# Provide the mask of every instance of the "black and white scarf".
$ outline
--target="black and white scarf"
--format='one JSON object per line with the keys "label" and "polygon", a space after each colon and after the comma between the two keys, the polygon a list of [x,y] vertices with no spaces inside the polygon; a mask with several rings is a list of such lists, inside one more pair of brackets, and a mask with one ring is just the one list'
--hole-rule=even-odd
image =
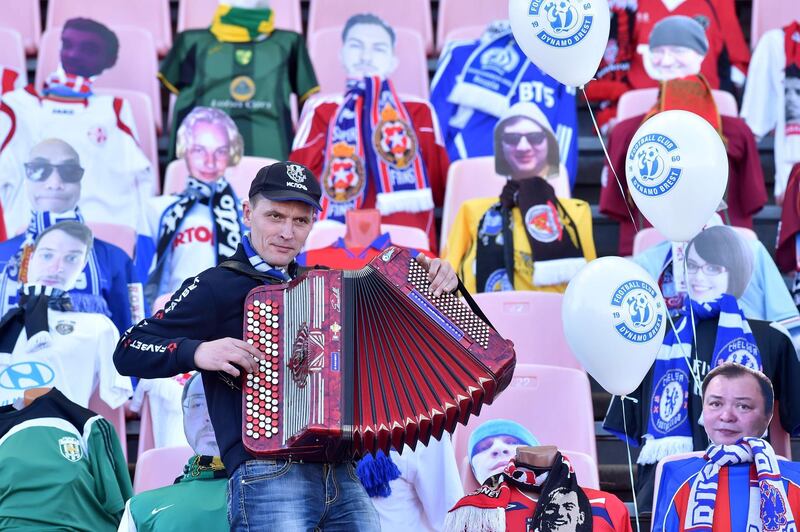
{"label": "black and white scarf", "polygon": [[48,308],[53,310],[66,311],[73,310],[70,298],[67,292],[56,288],[37,285],[24,285],[19,292],[19,306],[8,311],[0,321],[0,352],[7,353],[12,353],[23,328],[26,333],[29,351],[39,346],[49,345],[50,341],[48,317],[47,312]]}
{"label": "black and white scarf", "polygon": [[488,209],[479,223],[476,253],[476,284],[479,292],[514,290],[514,236],[512,210],[519,207],[534,262],[533,285],[538,286],[556,285],[568,282],[586,262],[577,227],[555,194],[553,187],[539,176],[517,181],[509,179],[501,193],[499,202]]}

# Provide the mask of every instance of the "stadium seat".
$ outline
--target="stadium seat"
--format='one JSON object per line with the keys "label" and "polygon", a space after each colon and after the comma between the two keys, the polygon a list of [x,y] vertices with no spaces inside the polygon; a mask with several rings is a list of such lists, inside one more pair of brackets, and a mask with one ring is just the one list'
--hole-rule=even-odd
{"label": "stadium seat", "polygon": [[92,2],[85,0],[49,0],[48,4],[46,25],[48,29],[63,26],[67,20],[77,17],[88,17],[109,26],[129,26],[141,28],[151,34],[159,55],[164,57],[172,45],[172,39],[169,0],[96,0]]}
{"label": "stadium seat", "polygon": [[137,456],[141,457],[145,452],[155,447],[151,412],[149,404],[149,397],[147,393],[145,393],[143,398],[140,412],[139,435]]}
{"label": "stadium seat", "polygon": [[154,302],[151,311],[155,312],[164,308],[168,302],[171,297],[171,294],[163,294],[158,296]]}
{"label": "stadium seat", "polygon": [[[188,29],[207,28],[211,23],[214,14],[219,4],[218,0],[180,0],[178,5],[177,22],[177,31],[180,32]],[[302,18],[300,0],[270,0],[270,8],[275,12],[275,27],[302,33]]]}
{"label": "stadium seat", "polygon": [[[617,117],[619,121],[645,114],[655,105],[659,88],[647,88],[645,89],[637,89],[626,92],[620,97],[617,108]],[[738,106],[734,96],[726,91],[716,90],[711,90],[720,115],[738,117]]]}
{"label": "stadium seat", "polygon": [[95,92],[99,94],[108,94],[126,99],[130,104],[135,124],[137,139],[142,150],[151,162],[155,177],[155,187],[154,194],[160,194],[159,164],[158,155],[157,136],[152,104],[148,95],[142,92],[122,89],[96,89]]}
{"label": "stadium seat", "polygon": [[[636,255],[666,240],[666,239],[656,228],[641,228],[634,238],[632,255]],[[730,226],[738,232],[738,234],[747,240],[759,240],[756,232],[749,228],[734,226]]]}
{"label": "stadium seat", "polygon": [[22,38],[19,32],[15,29],[0,26],[0,66],[9,68],[14,70],[21,76],[23,81],[19,86],[27,86],[27,71],[25,55],[25,51]]}
{"label": "stadium seat", "polygon": [[792,460],[791,441],[790,435],[784,430],[780,422],[779,405],[778,401],[775,401],[773,412],[774,412],[773,417],[769,426],[769,436],[771,444],[776,454],[784,457],[789,460]]}
{"label": "stadium seat", "polygon": [[[149,32],[140,28],[130,27],[115,27],[114,30],[120,42],[119,56],[116,65],[98,76],[94,86],[98,88],[134,90],[148,94],[153,108],[153,116],[157,130],[161,132],[161,99],[160,86],[156,76],[158,68],[155,45]],[[44,81],[58,66],[61,46],[60,36],[61,28],[48,27],[42,36],[36,70],[35,85],[40,90]]]}
{"label": "stadium seat", "polygon": [[[365,0],[310,0],[307,35],[313,36],[322,29],[335,28],[341,40],[341,30],[348,18],[355,14],[362,13],[372,13],[380,17],[393,27],[396,32],[403,27],[418,34],[422,39],[426,55],[432,55],[434,51],[431,6],[430,0],[407,0],[400,2]],[[402,45],[402,41],[398,40],[398,48]]]}
{"label": "stadium seat", "polygon": [[441,49],[440,51],[444,50],[448,42],[466,40],[475,40],[479,38],[486,29],[484,25],[474,25],[472,26],[468,26],[458,27],[451,30],[443,37],[441,44],[437,40],[437,47]]}
{"label": "stadium seat", "polygon": [[[258,170],[277,161],[270,158],[251,156],[243,156],[238,165],[228,169],[226,176],[240,200],[246,199],[248,194],[250,185]],[[164,194],[177,194],[184,190],[188,174],[188,170],[183,160],[174,160],[168,164],[165,171],[164,186]]]}
{"label": "stadium seat", "polygon": [[[440,239],[443,257],[446,246],[449,230],[462,203],[470,199],[498,196],[507,180],[506,176],[501,176],[495,173],[495,162],[493,156],[483,156],[455,161],[449,166],[445,196],[443,207]],[[558,197],[567,198],[571,197],[568,177],[562,164],[561,173],[558,179],[551,182]]]}
{"label": "stadium seat", "polygon": [[495,400],[492,405],[484,405],[479,416],[470,418],[466,426],[458,426],[454,434],[454,444],[456,459],[459,464],[466,455],[468,438],[472,431],[483,422],[495,418],[511,419],[524,426],[544,445],[555,445],[560,449],[569,449],[587,454],[597,463],[592,400],[589,381],[585,373],[574,369],[540,365],[518,363],[511,383]]}
{"label": "stadium seat", "polygon": [[10,8],[9,4],[4,5],[5,9],[0,10],[0,27],[14,29],[18,31],[22,39],[26,55],[35,55],[38,51],[42,30],[41,23],[40,0],[14,0],[14,8]]}
{"label": "stadium seat", "polygon": [[137,458],[133,489],[135,494],[173,484],[174,480],[183,474],[183,467],[194,453],[190,446],[178,446],[147,450]]}
{"label": "stadium seat", "polygon": [[800,20],[800,3],[796,0],[753,0],[752,4],[751,19],[751,23],[750,46],[754,49],[762,35],[769,30],[783,27],[795,20]]}
{"label": "stadium seat", "polygon": [[86,222],[86,224],[91,230],[94,236],[99,239],[115,245],[120,248],[133,258],[137,235],[134,229],[126,225],[97,222]]}
{"label": "stadium seat", "polygon": [[[596,489],[600,489],[599,484],[599,480],[598,467],[595,461],[588,454],[576,451],[566,450],[561,450],[562,454],[568,457],[575,470],[577,477],[580,486]],[[465,493],[470,493],[477,489],[479,485],[472,472],[468,457],[464,456],[460,461],[459,466],[460,479]]]}
{"label": "stadium seat", "polygon": [[[381,224],[381,232],[390,234],[392,243],[409,249],[430,251],[430,245],[426,232],[418,228],[392,224]],[[326,247],[334,243],[337,239],[345,236],[346,228],[344,224],[334,221],[326,220],[315,223],[306,241],[304,249],[307,251]]]}
{"label": "stadium seat", "polygon": [[[429,87],[427,63],[422,39],[417,32],[403,28],[396,28],[397,45],[395,50],[398,62],[397,70],[390,76],[397,92],[408,94],[425,99],[429,98]],[[342,46],[341,28],[322,28],[315,33],[309,33],[308,42],[308,49],[320,87],[320,94],[340,94],[344,92],[346,81],[346,74],[339,57],[339,53]]]}
{"label": "stadium seat", "polygon": [[561,313],[563,295],[555,292],[521,291],[504,291],[506,292],[476,293],[473,297],[487,317],[501,335],[514,342],[518,364],[526,363],[548,365],[582,370],[580,363],[576,360],[567,343],[563,331]]}
{"label": "stadium seat", "polygon": [[481,29],[475,37],[479,36],[488,24],[496,20],[508,20],[508,3],[496,0],[439,0],[437,23],[437,53],[443,49],[445,43],[448,39],[448,34],[454,30],[467,26],[479,26]]}
{"label": "stadium seat", "polygon": [[120,441],[124,457],[127,461],[128,454],[127,452],[125,406],[123,405],[115,409],[110,408],[100,397],[96,389],[89,400],[88,409],[103,417],[112,424]]}

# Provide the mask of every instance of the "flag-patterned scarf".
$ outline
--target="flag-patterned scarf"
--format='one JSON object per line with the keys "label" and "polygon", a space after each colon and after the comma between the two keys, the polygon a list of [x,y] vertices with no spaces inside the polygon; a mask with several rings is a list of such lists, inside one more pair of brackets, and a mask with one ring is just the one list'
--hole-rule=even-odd
{"label": "flag-patterned scarf", "polygon": [[67,73],[60,64],[55,72],[50,74],[44,82],[43,87],[43,94],[47,96],[56,96],[74,98],[87,98],[93,95],[92,88],[95,77],[91,77],[87,78],[82,76]]}
{"label": "flag-patterned scarf", "polygon": [[761,356],[749,325],[737,303],[736,298],[724,293],[720,298],[712,302],[702,303],[686,298],[692,304],[691,313],[686,306],[681,313],[683,318],[676,323],[677,338],[672,328],[668,328],[654,365],[647,432],[644,437],[645,443],[637,460],[638,464],[654,464],[664,457],[693,450],[692,432],[694,423],[689,417],[688,400],[692,383],[686,359],[690,357],[694,340],[694,328],[691,322],[692,314],[698,322],[719,317],[711,365],[711,369],[725,362],[735,362],[760,371],[762,367]]}
{"label": "flag-patterned scarf", "polygon": [[421,212],[433,209],[433,198],[426,169],[420,153],[420,146],[407,110],[400,100],[391,82],[377,77],[349,81],[343,103],[338,109],[327,134],[325,161],[321,179],[323,193],[320,217],[344,222],[347,210],[363,207],[368,187],[375,187],[377,208],[385,215],[401,212]]}
{"label": "flag-patterned scarf", "polygon": [[750,437],[732,445],[712,445],[706,452],[707,463],[692,482],[685,514],[682,518],[681,531],[708,532],[715,530],[733,530],[729,515],[719,515],[717,528],[713,526],[715,514],[714,512],[719,484],[719,472],[723,467],[752,462],[756,470],[756,480],[751,482],[749,491],[748,524],[741,531],[789,532],[797,529],[780,471],[779,465],[773,449],[765,440]]}

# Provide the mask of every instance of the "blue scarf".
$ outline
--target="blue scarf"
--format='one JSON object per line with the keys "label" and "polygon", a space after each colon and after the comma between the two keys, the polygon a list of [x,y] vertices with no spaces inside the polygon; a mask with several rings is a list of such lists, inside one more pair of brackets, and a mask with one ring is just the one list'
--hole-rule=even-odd
{"label": "blue scarf", "polygon": [[448,96],[448,102],[467,108],[480,111],[499,118],[509,107],[509,102],[514,95],[530,63],[519,47],[514,38],[509,24],[505,23],[489,29],[481,38],[481,43],[467,59],[461,72],[457,77],[458,81]]}
{"label": "blue scarf", "polygon": [[[689,309],[685,307],[681,313],[682,319],[676,323],[677,337],[671,327],[668,328],[654,365],[648,424],[645,443],[637,460],[638,464],[653,464],[665,456],[693,451],[693,422],[689,419],[688,399],[691,392],[692,382],[686,359],[690,358],[694,341],[694,328],[691,322]],[[760,371],[762,367],[761,356],[748,323],[738,305],[736,298],[724,293],[718,300],[702,304],[687,298],[692,305],[691,311],[698,322],[719,317],[717,332],[711,364],[711,369],[725,362],[735,362]]]}
{"label": "blue scarf", "polygon": [[290,280],[290,276],[282,269],[277,269],[268,264],[254,249],[250,241],[250,234],[248,231],[242,240],[242,245],[250,263],[256,270],[262,273],[269,274],[273,276],[286,281]]}
{"label": "blue scarf", "polygon": [[384,216],[399,212],[421,212],[433,209],[434,205],[426,168],[420,153],[420,146],[409,114],[390,81],[374,77],[348,81],[344,100],[331,123],[327,135],[324,169],[320,178],[323,193],[320,217],[344,222],[347,210],[363,207],[367,194],[367,187],[374,186],[376,191],[376,207]]}
{"label": "blue scarf", "polygon": [[[31,220],[26,230],[23,242],[19,249],[9,260],[0,276],[0,305],[3,314],[18,304],[18,292],[20,285],[27,281],[27,273],[28,263],[33,250],[33,245],[39,234],[51,226],[60,222],[69,221],[85,222],[77,205],[74,209],[59,214],[48,211],[32,212]],[[76,287],[69,291],[72,301],[73,309],[78,312],[100,313],[108,316],[112,315],[101,293],[101,269],[96,255],[93,248],[90,252],[87,264],[78,280]]]}

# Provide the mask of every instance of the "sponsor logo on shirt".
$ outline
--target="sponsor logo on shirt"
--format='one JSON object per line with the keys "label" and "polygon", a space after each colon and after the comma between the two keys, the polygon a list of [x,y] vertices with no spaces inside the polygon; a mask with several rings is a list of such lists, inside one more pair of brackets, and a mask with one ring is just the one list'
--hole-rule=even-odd
{"label": "sponsor logo on shirt", "polygon": [[59,449],[62,456],[70,462],[78,462],[83,456],[82,448],[79,439],[72,437],[63,437],[58,440]]}
{"label": "sponsor logo on shirt", "polygon": [[194,290],[199,284],[199,277],[195,277],[192,283],[188,286],[177,296],[173,298],[165,308],[164,311],[166,314],[172,310]]}
{"label": "sponsor logo on shirt", "polygon": [[177,233],[172,243],[173,249],[181,245],[199,242],[200,243],[211,243],[213,239],[213,233],[210,228],[203,226],[196,226],[194,227],[190,227]]}
{"label": "sponsor logo on shirt", "polygon": [[241,75],[234,78],[230,83],[229,90],[231,97],[238,102],[243,102],[251,100],[255,94],[256,88],[255,82],[248,76]]}
{"label": "sponsor logo on shirt", "polygon": [[0,373],[0,388],[12,390],[22,390],[45,386],[53,381],[55,376],[54,370],[48,365],[44,363],[36,361],[23,362],[10,365]]}
{"label": "sponsor logo on shirt", "polygon": [[129,339],[125,341],[128,342],[128,347],[144,352],[162,353],[166,352],[169,346],[167,345],[160,345],[148,343],[143,342],[139,340],[131,340]]}

